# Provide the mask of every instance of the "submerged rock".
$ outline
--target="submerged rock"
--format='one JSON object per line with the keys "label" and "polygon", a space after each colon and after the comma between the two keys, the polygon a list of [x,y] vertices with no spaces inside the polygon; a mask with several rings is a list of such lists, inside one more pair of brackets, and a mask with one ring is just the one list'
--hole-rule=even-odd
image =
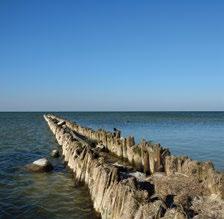
{"label": "submerged rock", "polygon": [[39,159],[30,164],[26,165],[26,169],[31,172],[48,172],[52,170],[53,168],[52,164],[45,158],[40,158],[42,159]]}
{"label": "submerged rock", "polygon": [[59,155],[59,150],[55,149],[53,151],[52,149],[51,156],[54,158],[58,158],[60,154]]}

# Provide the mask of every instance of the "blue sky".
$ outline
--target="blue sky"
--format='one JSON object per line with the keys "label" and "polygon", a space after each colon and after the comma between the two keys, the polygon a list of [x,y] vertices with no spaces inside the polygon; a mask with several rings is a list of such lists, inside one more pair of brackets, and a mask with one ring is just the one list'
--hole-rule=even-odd
{"label": "blue sky", "polygon": [[111,1],[79,0],[70,1],[46,0],[0,0],[0,111],[40,111],[50,110],[61,111],[142,110],[146,111],[181,110],[224,110],[224,12],[224,2],[213,0],[164,1],[157,0],[151,1],[115,0]]}

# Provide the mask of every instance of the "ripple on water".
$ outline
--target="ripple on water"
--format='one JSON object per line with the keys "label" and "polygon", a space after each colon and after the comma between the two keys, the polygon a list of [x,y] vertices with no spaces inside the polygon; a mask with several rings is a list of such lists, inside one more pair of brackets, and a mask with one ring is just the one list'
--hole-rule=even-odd
{"label": "ripple on water", "polygon": [[95,217],[90,198],[88,193],[88,189],[84,186],[77,187],[72,179],[72,175],[68,173],[63,173],[55,172],[50,174],[46,173],[42,174],[26,174],[15,177],[14,180],[18,183],[9,187],[3,183],[4,191],[1,195],[1,211],[4,216],[9,215],[14,216],[18,218],[31,218],[35,215],[41,218],[64,218],[66,214],[70,218],[75,218],[80,217],[85,218],[93,218]]}
{"label": "ripple on water", "polygon": [[[23,169],[24,165],[42,157],[48,157],[51,149],[58,147],[53,136],[43,118],[43,113],[0,113],[0,214],[0,218],[50,218],[93,218],[95,217],[87,187],[75,186],[72,178],[72,174],[65,169],[60,159],[51,160],[55,167],[54,172],[47,174],[34,174],[28,173]],[[80,113],[58,113],[58,115],[76,121],[84,126],[88,126],[94,128],[104,128],[111,131],[115,127],[122,130],[124,136],[130,135],[134,135],[137,142],[142,138],[159,142],[165,146],[169,146],[172,152],[177,155],[184,154],[199,160],[212,160],[218,169],[223,170],[224,166],[223,151],[224,153],[224,112],[217,113],[211,112],[206,113],[194,112],[144,112],[140,113],[136,112],[126,113]]]}
{"label": "ripple on water", "polygon": [[51,161],[54,165],[54,171],[50,173],[34,174],[26,172],[24,166],[29,163],[41,157],[48,157],[52,148],[58,147],[52,134],[48,128],[42,117],[43,113],[0,113],[0,167],[0,218],[42,218],[95,218],[95,214],[88,190],[85,186],[75,186],[72,174],[67,170],[65,170],[62,160],[58,159],[52,159]]}

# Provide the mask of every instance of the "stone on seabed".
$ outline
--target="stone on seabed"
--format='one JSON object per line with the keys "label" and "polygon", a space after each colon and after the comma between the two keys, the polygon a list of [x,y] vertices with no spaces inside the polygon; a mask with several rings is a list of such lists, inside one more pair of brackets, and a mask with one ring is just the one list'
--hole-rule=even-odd
{"label": "stone on seabed", "polygon": [[30,164],[26,165],[27,170],[31,172],[48,172],[52,170],[53,168],[52,164],[45,158],[40,158],[42,159],[39,159]]}

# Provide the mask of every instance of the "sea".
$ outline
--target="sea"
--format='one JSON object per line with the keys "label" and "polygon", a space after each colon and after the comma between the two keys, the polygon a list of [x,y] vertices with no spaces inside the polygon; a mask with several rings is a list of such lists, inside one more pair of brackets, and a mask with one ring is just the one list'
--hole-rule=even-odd
{"label": "sea", "polygon": [[[66,166],[61,158],[57,159],[50,158],[50,152],[56,148],[60,148],[43,118],[44,112],[0,112],[0,218],[14,218],[47,219],[56,218],[93,219],[97,218],[88,189],[85,185],[75,182],[73,174]],[[201,161],[211,160],[218,171],[224,171],[224,112],[54,112],[54,114],[86,126],[96,129],[102,128],[111,131],[115,128],[122,130],[122,136],[135,136],[136,144],[143,139],[152,141],[170,149],[171,153],[175,155],[186,155],[193,159]],[[54,166],[54,170],[50,173],[38,173],[34,174],[26,171],[25,165],[43,157],[48,157]]]}

